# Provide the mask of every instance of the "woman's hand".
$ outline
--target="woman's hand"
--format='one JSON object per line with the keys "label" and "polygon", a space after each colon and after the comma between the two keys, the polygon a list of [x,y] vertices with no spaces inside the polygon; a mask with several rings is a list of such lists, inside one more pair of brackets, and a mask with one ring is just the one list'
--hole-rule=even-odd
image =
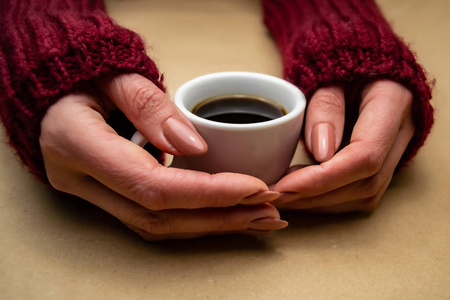
{"label": "woman's hand", "polygon": [[[345,127],[352,125],[346,117],[346,108],[343,87],[337,85],[319,89],[313,96],[307,108],[305,123],[305,140],[307,148],[321,164],[306,167],[298,166],[292,168],[290,173],[280,180],[272,189],[283,193],[274,203],[277,208],[309,210],[316,212],[338,213],[340,212],[374,210],[391,181],[395,169],[415,131],[412,116],[412,93],[403,85],[387,80],[379,80],[366,85],[362,91],[360,101],[354,104],[359,106],[356,124],[350,127],[350,141],[345,143]],[[335,154],[339,147],[343,148]]]}
{"label": "woman's hand", "polygon": [[176,238],[188,238],[211,234],[235,233],[260,233],[287,227],[287,222],[281,220],[278,212],[269,202],[277,198],[279,193],[270,191],[262,181],[246,175],[226,173],[212,175],[201,172],[164,167],[144,149],[119,136],[105,121],[112,110],[117,107],[126,115],[149,141],[163,151],[176,155],[198,155],[207,151],[207,146],[190,123],[175,106],[170,99],[151,82],[138,74],[126,74],[101,82],[99,96],[88,93],[77,93],[65,96],[49,109],[41,124],[40,144],[49,181],[57,189],[83,198],[115,216],[146,240],[158,240]]}

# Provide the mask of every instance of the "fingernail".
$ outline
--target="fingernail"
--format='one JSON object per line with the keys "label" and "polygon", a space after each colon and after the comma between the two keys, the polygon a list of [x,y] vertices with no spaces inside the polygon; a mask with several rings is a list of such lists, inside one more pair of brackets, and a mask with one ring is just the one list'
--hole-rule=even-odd
{"label": "fingernail", "polygon": [[288,222],[280,219],[269,217],[264,217],[266,218],[262,218],[254,220],[249,224],[249,229],[260,230],[276,230],[284,228],[288,226]]}
{"label": "fingernail", "polygon": [[266,202],[270,202],[276,200],[280,195],[280,193],[276,191],[262,191],[264,192],[259,192],[252,195],[248,196],[241,201],[240,204],[245,205],[251,205],[258,204]]}
{"label": "fingernail", "polygon": [[314,126],[312,133],[311,139],[312,151],[314,156],[316,160],[320,162],[324,162],[328,160],[333,156],[335,151],[334,146],[335,143],[334,138],[334,127],[329,123],[319,123]]}
{"label": "fingernail", "polygon": [[186,155],[199,155],[205,153],[207,147],[205,143],[201,137],[195,131],[185,124],[175,118],[171,117],[163,125],[163,132],[164,136],[169,143],[176,149],[182,153]]}

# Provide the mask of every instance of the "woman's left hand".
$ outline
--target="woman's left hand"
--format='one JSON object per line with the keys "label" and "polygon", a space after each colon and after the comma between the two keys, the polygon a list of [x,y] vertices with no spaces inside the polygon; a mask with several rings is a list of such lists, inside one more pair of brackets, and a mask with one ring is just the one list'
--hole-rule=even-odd
{"label": "woman's left hand", "polygon": [[344,87],[336,85],[318,89],[312,97],[307,107],[305,123],[305,141],[308,149],[320,164],[305,167],[297,166],[291,168],[291,172],[272,187],[273,190],[282,192],[282,196],[273,203],[277,208],[309,210],[316,212],[333,213],[374,210],[392,179],[394,171],[414,133],[415,129],[412,117],[412,106],[413,94],[401,84],[388,80],[378,80],[366,85],[361,92],[361,101],[353,104],[360,106],[356,122],[352,128],[349,143],[342,148],[341,143],[346,145],[344,126],[349,126],[345,111],[348,107],[344,98]]}

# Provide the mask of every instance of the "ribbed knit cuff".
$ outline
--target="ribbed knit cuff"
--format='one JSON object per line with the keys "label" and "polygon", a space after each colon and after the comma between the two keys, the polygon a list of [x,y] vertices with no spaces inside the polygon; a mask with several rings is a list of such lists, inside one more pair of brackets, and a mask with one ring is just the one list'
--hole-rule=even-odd
{"label": "ribbed knit cuff", "polygon": [[[146,54],[145,45],[138,35],[117,25],[104,13],[102,1],[70,1],[26,1],[6,0],[0,0],[2,9],[0,24],[1,35],[0,40],[0,115],[11,144],[30,171],[39,178],[45,180],[46,176],[39,144],[40,123],[48,108],[65,94],[89,84],[98,78],[115,74],[136,72],[146,77],[156,84],[160,89],[164,90],[158,69]],[[126,130],[130,133],[132,124],[122,125]]]}
{"label": "ribbed knit cuff", "polygon": [[401,167],[413,157],[424,142],[431,129],[433,122],[433,110],[429,102],[431,98],[431,91],[424,72],[412,53],[400,38],[395,35],[375,3],[369,0],[263,0],[264,20],[276,40],[283,59],[285,79],[295,84],[310,98],[317,89],[330,84],[343,82],[350,83],[366,82],[377,79],[391,79],[404,85],[414,93],[413,116],[416,126],[416,132],[397,167]]}

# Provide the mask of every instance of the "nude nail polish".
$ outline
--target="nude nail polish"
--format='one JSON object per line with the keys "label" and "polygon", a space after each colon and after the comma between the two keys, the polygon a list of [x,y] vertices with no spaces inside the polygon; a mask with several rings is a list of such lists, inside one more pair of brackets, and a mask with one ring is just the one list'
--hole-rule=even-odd
{"label": "nude nail polish", "polygon": [[257,219],[252,221],[249,225],[249,229],[260,230],[276,230],[284,228],[288,226],[288,222],[283,220],[270,217],[266,217],[266,218]]}
{"label": "nude nail polish", "polygon": [[206,143],[203,140],[196,132],[187,125],[178,120],[174,118],[169,118],[163,125],[163,132],[164,136],[169,143],[176,149],[182,153],[186,155],[199,155],[205,153],[207,149]]}
{"label": "nude nail polish", "polygon": [[320,162],[324,162],[328,160],[333,156],[335,151],[334,146],[335,142],[334,137],[334,127],[329,123],[319,123],[314,126],[312,132],[311,139],[312,151],[314,156],[316,160]]}

